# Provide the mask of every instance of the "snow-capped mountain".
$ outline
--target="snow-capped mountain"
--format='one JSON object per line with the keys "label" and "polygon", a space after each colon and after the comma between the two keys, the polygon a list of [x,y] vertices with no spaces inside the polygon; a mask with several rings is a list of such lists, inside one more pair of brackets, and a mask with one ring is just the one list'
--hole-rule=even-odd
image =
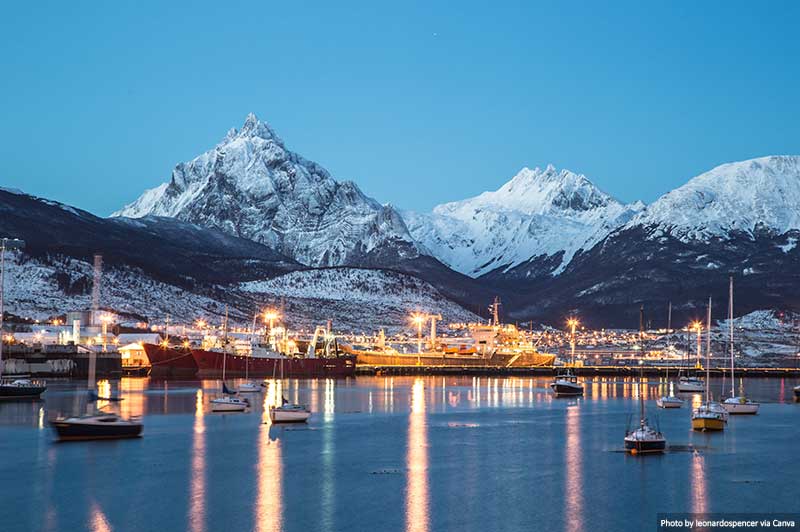
{"label": "snow-capped mountain", "polygon": [[684,185],[665,194],[626,224],[625,228],[641,226],[649,229],[652,238],[668,234],[685,242],[715,238],[727,239],[738,236],[753,238],[765,233],[780,235],[792,230],[800,230],[800,156],[770,156],[721,165],[692,179]]}
{"label": "snow-capped mountain", "polygon": [[136,218],[148,215],[172,217],[260,242],[306,265],[321,266],[361,264],[373,254],[390,252],[400,259],[417,257],[418,251],[401,217],[391,206],[384,206],[363,194],[355,184],[348,181],[338,182],[322,167],[288,150],[282,141],[268,125],[249,114],[241,130],[231,129],[217,146],[194,159],[176,166],[169,182],[147,191],[137,200],[112,215]]}
{"label": "snow-capped mountain", "polygon": [[436,206],[432,213],[422,214],[407,211],[402,213],[411,234],[432,254],[457,271],[475,277],[494,272],[506,274],[517,268],[516,277],[534,277],[545,274],[560,274],[578,251],[588,250],[612,231],[629,221],[644,206],[640,203],[625,205],[600,190],[585,177],[566,170],[557,170],[551,165],[542,170],[525,168],[496,191],[485,192],[473,198]]}

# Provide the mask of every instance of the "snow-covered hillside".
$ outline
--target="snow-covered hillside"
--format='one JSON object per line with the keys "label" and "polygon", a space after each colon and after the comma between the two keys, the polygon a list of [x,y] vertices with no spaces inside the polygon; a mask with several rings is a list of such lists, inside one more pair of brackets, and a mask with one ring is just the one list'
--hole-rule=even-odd
{"label": "snow-covered hillside", "polygon": [[[324,324],[327,319],[332,319],[336,329],[368,333],[383,327],[390,332],[408,329],[410,325],[409,316],[413,311],[429,314],[441,314],[445,322],[478,322],[478,317],[446,299],[430,284],[415,277],[393,271],[350,268],[328,268],[316,270],[296,271],[269,280],[244,283],[240,285],[241,290],[250,294],[258,301],[274,302],[283,298],[288,306],[288,317],[293,323],[307,327]],[[295,312],[298,307],[305,308],[304,312]]]}
{"label": "snow-covered hillside", "polygon": [[419,254],[400,215],[390,206],[383,206],[367,196],[351,181],[338,182],[322,167],[288,150],[282,141],[268,125],[249,114],[241,130],[231,129],[217,146],[189,162],[177,165],[169,182],[147,191],[137,200],[114,214],[116,216],[139,217],[150,215],[174,217],[207,227],[212,227],[265,244],[306,265],[317,266],[355,264],[371,253],[391,251],[400,258],[412,258]]}
{"label": "snow-covered hillside", "polygon": [[[91,308],[91,283],[94,267],[89,263],[66,257],[51,257],[47,259],[36,259],[19,252],[7,253],[5,277],[5,311],[24,318],[43,320],[74,310],[86,310]],[[140,316],[161,323],[168,313],[175,322],[190,323],[201,317],[220,316],[224,311],[224,304],[209,297],[189,292],[175,286],[156,281],[134,268],[107,268],[102,279],[101,307],[124,316]]]}
{"label": "snow-covered hillside", "polygon": [[744,235],[751,238],[762,232],[781,235],[791,230],[800,230],[800,156],[771,156],[721,165],[692,179],[684,185],[665,194],[627,223],[626,227],[644,226],[650,229],[652,238],[668,234],[683,241],[700,240],[717,237],[726,239],[736,235]]}
{"label": "snow-covered hillside", "polygon": [[628,220],[644,206],[640,204],[624,205],[594,186],[585,176],[548,166],[544,169],[523,169],[499,189],[465,200],[439,205],[428,215],[404,211],[403,216],[412,235],[434,255],[457,271],[476,277],[500,268],[506,271],[534,258],[555,258],[550,273],[559,274],[577,252],[591,247]]}

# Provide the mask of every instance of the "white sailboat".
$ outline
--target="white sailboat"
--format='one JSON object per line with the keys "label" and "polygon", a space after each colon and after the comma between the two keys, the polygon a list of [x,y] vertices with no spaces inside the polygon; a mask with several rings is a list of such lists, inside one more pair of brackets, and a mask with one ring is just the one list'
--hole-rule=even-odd
{"label": "white sailboat", "polygon": [[[693,430],[704,431],[720,431],[724,429],[727,422],[728,414],[719,404],[711,401],[709,386],[707,386],[705,393],[705,402],[693,411],[692,416],[692,426]],[[709,296],[709,301],[707,313],[708,337],[706,356],[706,382],[709,382],[710,372],[710,344],[711,322],[711,299]]]}
{"label": "white sailboat", "polygon": [[[647,453],[663,453],[666,447],[666,439],[660,431],[650,425],[645,416],[644,401],[644,392],[642,388],[645,386],[644,376],[642,366],[643,360],[640,359],[639,403],[640,409],[640,420],[639,425],[636,429],[627,431],[624,440],[625,449],[632,454]],[[641,348],[640,353],[644,353],[643,344],[644,332],[643,305],[640,309],[640,331],[639,338]]]}
{"label": "white sailboat", "polygon": [[228,323],[227,306],[226,311],[224,327],[225,341],[223,356],[222,381],[223,396],[210,401],[212,412],[243,412],[249,405],[249,401],[234,396],[234,393],[229,390],[225,382],[226,370],[227,348],[227,327]]}
{"label": "white sailboat", "polygon": [[[580,396],[584,395],[584,387],[578,382],[577,377],[569,368],[567,370],[556,375],[555,380],[549,384],[556,397],[561,396],[565,397]],[[575,367],[575,349],[576,345],[575,338],[575,329],[579,322],[574,318],[569,318],[568,323],[571,329],[571,338],[570,342],[571,348],[571,359],[570,366]]]}
{"label": "white sailboat", "polygon": [[754,415],[758,413],[760,404],[749,399],[743,394],[736,396],[735,369],[734,349],[733,345],[734,337],[733,312],[733,277],[731,276],[729,282],[729,333],[731,385],[731,396],[722,403],[723,408],[731,415]]}
{"label": "white sailboat", "polygon": [[680,408],[684,405],[684,400],[674,395],[674,393],[672,385],[669,381],[669,370],[667,367],[665,379],[669,388],[669,395],[659,397],[656,401],[657,406],[661,408],[667,409],[676,408]]}
{"label": "white sailboat", "polygon": [[[287,399],[281,396],[282,404],[279,406],[272,406],[269,410],[270,419],[272,423],[302,423],[307,421],[311,417],[311,412],[307,405],[289,403]],[[281,360],[281,381],[283,381],[283,360]]]}
{"label": "white sailboat", "polygon": [[[695,372],[695,375],[688,375],[689,369],[689,339],[687,336],[686,364],[687,375],[679,376],[678,387],[678,392],[687,392],[692,393],[705,391],[705,382]],[[696,370],[700,368],[701,349],[701,337],[700,337],[702,325],[698,322],[696,322],[697,330],[697,362],[695,366]]]}
{"label": "white sailboat", "polygon": [[[245,382],[239,384],[237,388],[239,393],[259,393],[261,390],[261,385],[249,379],[249,369],[250,357],[252,356],[252,352],[248,355],[245,364]],[[251,333],[251,346],[254,342],[252,337],[255,333],[256,319],[257,321],[258,314],[256,314],[253,321]]]}

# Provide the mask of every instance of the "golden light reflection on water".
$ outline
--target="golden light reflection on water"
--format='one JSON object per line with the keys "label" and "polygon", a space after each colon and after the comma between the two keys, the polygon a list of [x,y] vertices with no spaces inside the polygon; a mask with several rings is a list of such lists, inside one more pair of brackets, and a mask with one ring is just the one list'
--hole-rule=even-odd
{"label": "golden light reflection on water", "polygon": [[692,489],[691,496],[692,513],[699,514],[704,514],[708,512],[707,501],[707,489],[704,456],[696,452],[692,458],[690,477]]}
{"label": "golden light reflection on water", "polygon": [[192,532],[203,532],[205,528],[205,485],[206,481],[205,474],[205,442],[204,395],[203,390],[198,389],[196,393],[195,416],[193,431],[190,481],[189,510],[188,514],[189,528]]}
{"label": "golden light reflection on water", "polygon": [[96,501],[92,501],[90,507],[90,527],[93,532],[111,532],[112,528],[109,523],[107,518],[102,509]]}
{"label": "golden light reflection on water", "polygon": [[565,485],[566,491],[564,499],[565,503],[565,530],[572,532],[580,532],[583,528],[583,508],[584,504],[582,490],[583,486],[582,473],[582,456],[580,426],[580,409],[578,405],[567,406],[565,450],[566,454]]}
{"label": "golden light reflection on water", "polygon": [[406,532],[428,532],[429,524],[428,463],[425,393],[424,379],[416,378],[412,387],[411,408],[409,418],[407,460],[406,517]]}
{"label": "golden light reflection on water", "polygon": [[283,485],[282,452],[280,439],[270,440],[270,429],[269,408],[280,404],[280,394],[278,390],[278,381],[268,381],[267,391],[263,395],[263,403],[262,422],[259,429],[258,446],[258,459],[256,468],[257,482],[257,491],[255,505],[255,518],[254,529],[260,532],[280,532],[283,528]]}

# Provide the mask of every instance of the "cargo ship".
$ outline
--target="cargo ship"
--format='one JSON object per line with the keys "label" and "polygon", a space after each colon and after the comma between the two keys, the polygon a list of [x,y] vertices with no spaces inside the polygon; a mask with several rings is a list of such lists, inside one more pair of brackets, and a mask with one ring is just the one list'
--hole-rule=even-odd
{"label": "cargo ship", "polygon": [[316,357],[286,356],[273,351],[261,353],[256,348],[249,356],[235,353],[226,353],[221,350],[215,350],[193,349],[191,355],[197,367],[197,378],[213,378],[222,376],[223,361],[227,376],[236,377],[258,377],[265,378],[280,375],[290,378],[334,378],[354,376],[355,372],[355,357],[346,355],[331,357]]}
{"label": "cargo ship", "polygon": [[380,340],[377,345],[364,347],[353,345],[340,344],[341,350],[357,357],[357,363],[365,365],[387,365],[404,366],[419,365],[442,366],[527,367],[547,367],[553,365],[557,355],[539,352],[533,344],[525,341],[514,325],[477,325],[470,328],[471,336],[462,338],[443,338],[437,341],[433,336],[428,344],[435,348],[417,353],[402,353]]}
{"label": "cargo ship", "polygon": [[150,376],[155,377],[180,377],[191,378],[196,375],[198,368],[192,356],[190,349],[181,347],[157,345],[145,343],[143,347],[151,365]]}

